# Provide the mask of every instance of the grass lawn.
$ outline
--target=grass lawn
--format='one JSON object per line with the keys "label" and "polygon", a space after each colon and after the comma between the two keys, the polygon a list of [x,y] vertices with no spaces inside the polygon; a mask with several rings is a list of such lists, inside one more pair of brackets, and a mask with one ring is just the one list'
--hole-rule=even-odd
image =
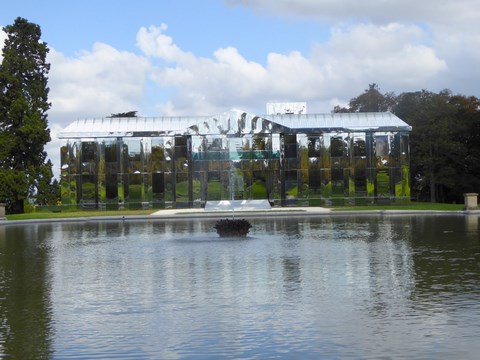
{"label": "grass lawn", "polygon": [[[56,212],[37,212],[21,214],[6,215],[7,220],[19,220],[42,219],[70,218],[81,217],[119,216],[140,215],[149,215],[159,210],[158,209],[150,210],[91,210]],[[428,203],[424,202],[412,202],[408,204],[377,205],[363,206],[345,206],[331,207],[331,211],[350,211],[395,210],[419,210],[442,211],[459,211],[464,209],[464,204],[458,204]],[[291,210],[295,211],[293,207]]]}
{"label": "grass lawn", "polygon": [[450,204],[440,203],[418,202],[411,202],[407,204],[376,205],[364,206],[345,206],[331,207],[332,211],[351,211],[374,210],[419,210],[442,211],[457,211],[465,209],[463,204]]}
{"label": "grass lawn", "polygon": [[6,215],[7,220],[19,220],[42,219],[71,218],[82,217],[116,216],[141,215],[150,215],[158,210],[153,210],[148,210],[87,210],[79,211],[57,212],[36,212],[21,214],[16,214]]}

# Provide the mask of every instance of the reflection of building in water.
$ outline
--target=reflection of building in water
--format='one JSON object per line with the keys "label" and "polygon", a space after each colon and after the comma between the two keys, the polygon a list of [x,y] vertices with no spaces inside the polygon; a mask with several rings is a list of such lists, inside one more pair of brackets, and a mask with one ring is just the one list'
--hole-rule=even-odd
{"label": "reflection of building in water", "polygon": [[411,127],[391,113],[307,114],[296,110],[293,114],[276,114],[259,116],[238,110],[229,111],[217,116],[143,118],[139,117],[80,120],[72,123],[61,132],[59,138],[66,140],[61,149],[61,171],[62,201],[64,205],[108,208],[131,207],[201,207],[208,201],[239,199],[267,199],[276,206],[342,204],[346,202],[364,204],[386,199],[396,202],[409,199],[409,134]]}
{"label": "reflection of building in water", "polygon": [[53,343],[54,331],[51,299],[52,289],[49,268],[50,252],[52,248],[47,245],[53,230],[53,225],[47,224],[24,226],[0,226],[0,358],[25,359],[51,359],[53,354]]}

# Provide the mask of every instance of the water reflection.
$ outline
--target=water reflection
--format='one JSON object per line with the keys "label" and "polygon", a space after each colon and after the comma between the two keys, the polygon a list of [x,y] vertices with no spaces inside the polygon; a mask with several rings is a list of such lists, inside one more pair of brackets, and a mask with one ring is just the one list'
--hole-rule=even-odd
{"label": "water reflection", "polygon": [[50,359],[53,352],[51,345],[54,334],[52,319],[51,296],[51,277],[47,269],[49,262],[49,242],[52,232],[52,225],[42,226],[10,227],[0,227],[0,356],[11,354],[18,359]]}
{"label": "water reflection", "polygon": [[478,350],[475,337],[480,321],[480,247],[477,217],[380,217],[335,217],[253,220],[251,235],[246,239],[219,239],[213,229],[214,221],[96,222],[0,227],[0,354],[10,354],[19,358],[130,358],[294,358],[449,357],[468,358]]}

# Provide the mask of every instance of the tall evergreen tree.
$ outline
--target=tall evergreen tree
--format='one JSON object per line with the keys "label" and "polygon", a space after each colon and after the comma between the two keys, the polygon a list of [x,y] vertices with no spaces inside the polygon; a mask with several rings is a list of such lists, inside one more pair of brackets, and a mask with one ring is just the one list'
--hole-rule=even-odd
{"label": "tall evergreen tree", "polygon": [[46,61],[46,57],[49,50],[46,43],[41,41],[41,27],[20,17],[15,20],[14,24],[4,27],[7,37],[3,49],[3,60],[0,66],[0,200],[7,203],[7,212],[14,213],[23,212],[23,202],[28,196],[36,191],[39,179],[45,176],[45,167],[51,167],[51,163],[46,161],[47,155],[44,147],[50,140],[50,132],[48,128],[47,113],[51,105],[48,101],[49,89],[47,85],[50,66]]}

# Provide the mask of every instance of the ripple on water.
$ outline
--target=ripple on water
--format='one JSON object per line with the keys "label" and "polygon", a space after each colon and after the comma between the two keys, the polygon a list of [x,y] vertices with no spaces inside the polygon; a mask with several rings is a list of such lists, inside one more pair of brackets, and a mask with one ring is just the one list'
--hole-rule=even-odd
{"label": "ripple on water", "polygon": [[[331,217],[314,219],[253,219],[250,236],[240,239],[221,239],[213,229],[214,222],[183,221],[165,222],[62,224],[38,232],[43,237],[35,238],[29,230],[25,240],[0,247],[0,290],[9,296],[0,296],[0,343],[8,354],[14,351],[8,334],[15,333],[16,345],[32,342],[34,332],[45,341],[52,359],[173,359],[177,358],[214,359],[300,358],[304,359],[413,358],[431,359],[452,357],[472,360],[479,350],[476,337],[480,320],[480,279],[478,261],[479,245],[469,237],[461,238],[462,218],[377,217]],[[447,223],[456,236],[448,236],[434,229]],[[23,319],[22,328],[31,329],[31,333],[19,331],[19,319]],[[26,297],[19,294],[41,294]]]}

